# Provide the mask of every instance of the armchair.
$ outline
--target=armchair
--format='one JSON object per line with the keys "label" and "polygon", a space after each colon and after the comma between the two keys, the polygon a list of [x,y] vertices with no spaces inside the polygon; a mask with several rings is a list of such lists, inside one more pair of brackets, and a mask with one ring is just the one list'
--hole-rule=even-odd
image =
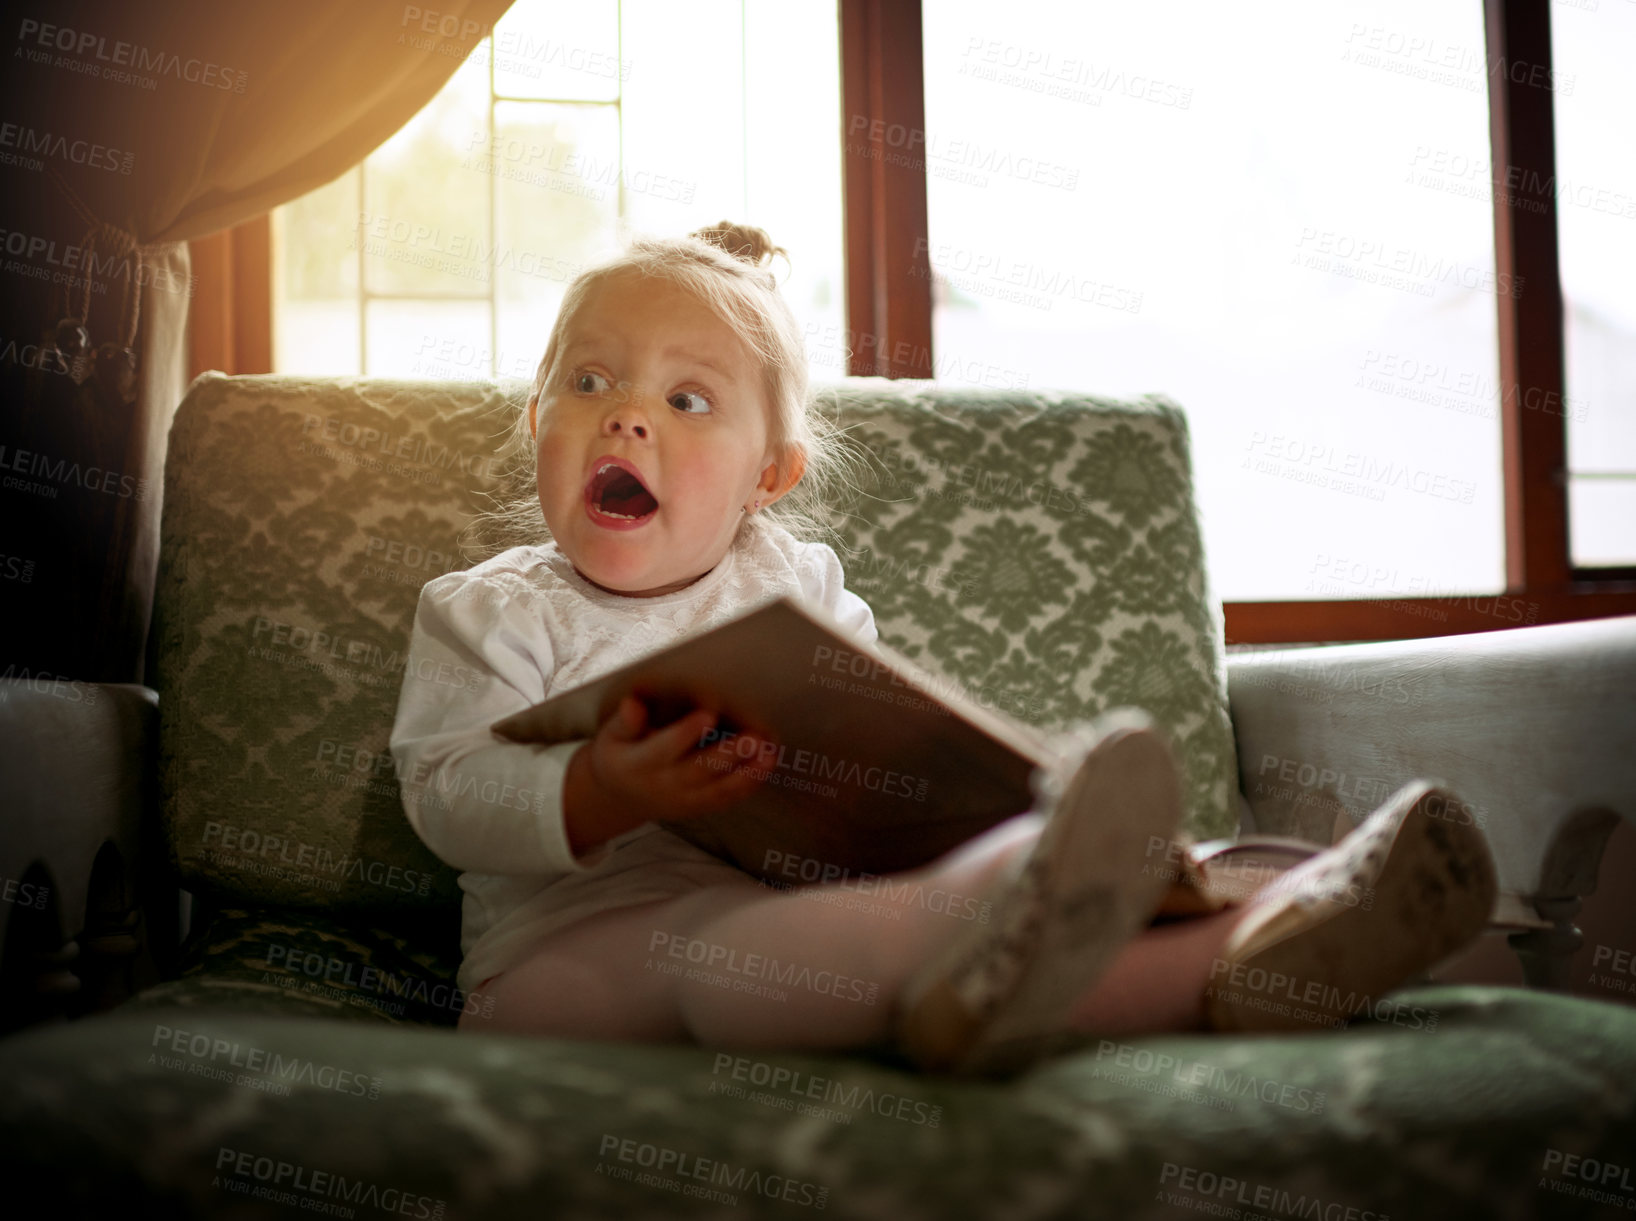
{"label": "armchair", "polygon": [[[204,375],[191,388],[172,426],[152,645],[154,690],[102,688],[78,704],[14,681],[1,702],[7,802],[23,812],[4,850],[8,875],[49,886],[57,961],[13,946],[21,908],[3,910],[6,978],[31,980],[25,1029],[0,1042],[0,1165],[14,1183],[47,1186],[70,1215],[257,1216],[342,1207],[424,1217],[784,1215],[797,1206],[862,1217],[1148,1217],[1253,1209],[1277,1216],[1582,1216],[1625,1199],[1604,1170],[1636,1161],[1636,1010],[1532,989],[1434,986],[1404,990],[1392,1010],[1341,1031],[1288,1037],[1163,1036],[1093,1043],[1003,1085],[918,1076],[887,1056],[758,1054],[456,1033],[459,906],[455,877],[409,831],[386,742],[419,584],[465,563],[461,529],[506,476],[488,458],[518,385]],[[1613,817],[1636,818],[1628,735],[1636,680],[1636,619],[1415,643],[1224,656],[1192,499],[1186,419],[1175,404],[854,380],[823,392],[871,458],[871,478],[836,508],[848,581],[874,606],[882,638],[1015,716],[1053,726],[1122,702],[1146,706],[1168,731],[1184,770],[1189,828],[1206,839],[1251,830],[1326,840],[1406,778],[1431,773],[1466,795],[1494,842],[1506,899],[1496,919],[1523,932],[1535,982],[1551,983]],[[110,844],[137,877],[119,901],[147,912],[145,967],[43,1022],[74,943],[103,944],[95,863]],[[193,905],[181,944],[170,926],[179,886]]]}

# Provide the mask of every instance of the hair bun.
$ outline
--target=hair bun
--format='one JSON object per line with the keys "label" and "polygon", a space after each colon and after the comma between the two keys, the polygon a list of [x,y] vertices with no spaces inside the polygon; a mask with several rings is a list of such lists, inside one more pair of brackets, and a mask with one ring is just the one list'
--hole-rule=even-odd
{"label": "hair bun", "polygon": [[758,268],[770,262],[775,254],[787,257],[787,252],[781,247],[775,245],[764,229],[723,220],[717,224],[694,231],[691,236],[719,248],[736,258]]}

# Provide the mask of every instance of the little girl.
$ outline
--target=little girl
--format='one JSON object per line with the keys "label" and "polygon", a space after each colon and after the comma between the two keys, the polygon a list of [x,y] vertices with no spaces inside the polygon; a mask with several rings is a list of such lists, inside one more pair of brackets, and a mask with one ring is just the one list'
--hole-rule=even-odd
{"label": "little girl", "polygon": [[[548,340],[516,438],[537,466],[536,539],[422,588],[391,744],[399,770],[442,799],[404,802],[413,828],[440,858],[463,873],[462,988],[473,994],[460,1026],[565,1037],[692,1041],[717,1047],[830,1049],[891,1045],[925,1068],[991,1072],[1024,1066],[1074,1036],[1188,1029],[1308,1029],[1337,1024],[1469,941],[1485,924],[1494,896],[1493,866],[1478,830],[1445,814],[1460,805],[1431,784],[1409,785],[1347,838],[1233,906],[1211,898],[1176,850],[1181,794],[1169,748],[1142,713],[1121,710],[1069,735],[1061,766],[1036,776],[1036,805],[858,903],[831,884],[778,892],[657,825],[727,808],[764,781],[743,739],[711,734],[718,710],[702,708],[660,727],[630,698],[589,739],[555,744],[510,743],[489,732],[492,722],[786,593],[814,601],[865,644],[877,637],[870,607],[848,589],[832,548],[796,537],[837,472],[837,438],[809,407],[803,338],[766,265],[777,252],[762,230],[725,223],[678,240],[640,242],[572,283]],[[420,680],[446,662],[472,667],[487,681],[455,687]],[[1159,909],[1181,911],[1190,892],[1197,917],[1154,924]],[[928,903],[932,890],[963,901]]]}

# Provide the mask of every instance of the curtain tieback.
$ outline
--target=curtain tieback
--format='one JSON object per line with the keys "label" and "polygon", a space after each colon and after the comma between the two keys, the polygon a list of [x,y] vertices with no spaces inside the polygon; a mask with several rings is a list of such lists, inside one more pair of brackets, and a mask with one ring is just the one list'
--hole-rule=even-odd
{"label": "curtain tieback", "polygon": [[[136,354],[134,346],[139,323],[144,249],[131,231],[100,219],[52,166],[45,172],[88,228],[81,244],[81,277],[70,276],[63,282],[59,315],[55,327],[55,351],[45,354],[46,361],[79,385],[94,372],[104,403],[128,405],[136,402]],[[116,341],[93,346],[90,325],[92,295],[99,272],[105,281],[123,271],[126,282],[114,331]],[[77,310],[73,290],[83,287]]]}

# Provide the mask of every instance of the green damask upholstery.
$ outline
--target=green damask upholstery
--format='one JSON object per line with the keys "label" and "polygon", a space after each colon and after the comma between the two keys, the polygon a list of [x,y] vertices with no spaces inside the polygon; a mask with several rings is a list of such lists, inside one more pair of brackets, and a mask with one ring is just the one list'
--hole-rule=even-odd
{"label": "green damask upholstery", "polygon": [[1391,1020],[1358,1022],[1348,1032],[1267,1038],[1168,1036],[1096,1043],[1003,1086],[921,1076],[869,1057],[769,1053],[738,1056],[696,1048],[527,1039],[182,1009],[124,1009],[85,1024],[32,1031],[0,1045],[0,1171],[15,1192],[50,1186],[54,1214],[77,1218],[285,1218],[338,1206],[361,1218],[581,1219],[846,1217],[886,1221],[1119,1221],[1226,1216],[1333,1221],[1493,1221],[1497,1218],[1626,1216],[1620,1182],[1585,1182],[1584,1173],[1629,1166],[1635,1144],[1636,1010],[1521,990],[1470,988],[1406,991]]}
{"label": "green damask upholstery", "polygon": [[[513,419],[522,385],[203,375],[190,390],[173,423],[164,502],[152,680],[161,693],[161,784],[171,846],[187,889],[222,900],[374,914],[453,905],[456,877],[422,846],[405,819],[387,745],[419,586],[441,572],[469,566],[458,542],[462,527],[499,486],[494,447]],[[1236,768],[1226,702],[1219,612],[1207,595],[1182,412],[1158,399],[1128,404],[1079,396],[918,389],[902,383],[857,380],[826,391],[824,401],[867,453],[869,475],[839,509],[843,559],[855,587],[874,607],[882,638],[996,706],[1033,723],[1057,727],[1119,703],[1146,706],[1170,733],[1186,772],[1190,828],[1209,837],[1236,827]]]}
{"label": "green damask upholstery", "polygon": [[459,962],[458,913],[399,914],[388,929],[360,918],[302,909],[204,907],[196,912],[176,977],[145,990],[123,1006],[122,1010],[174,1008],[228,1010],[245,1013],[335,1018],[396,1025],[454,1026],[466,1005],[477,1006],[454,985]]}
{"label": "green damask upholstery", "polygon": [[1166,730],[1185,773],[1188,829],[1202,838],[1232,835],[1238,827],[1237,765],[1226,701],[1221,613],[1208,588],[1191,476],[1187,425],[1181,409],[1158,397],[1127,403],[1078,394],[977,391],[881,379],[857,379],[824,390],[823,399],[871,457],[868,478],[841,505],[842,560],[852,586],[872,605],[884,641],[961,684],[984,705],[1045,728],[1059,728],[1120,704],[1145,707]]}
{"label": "green damask upholstery", "polygon": [[153,684],[161,693],[160,785],[169,839],[185,888],[205,896],[327,910],[401,911],[458,904],[455,876],[418,841],[404,816],[387,744],[418,587],[439,572],[461,567],[455,536],[495,484],[491,453],[507,404],[495,386],[202,375],[181,405],[171,430],[153,628]]}

